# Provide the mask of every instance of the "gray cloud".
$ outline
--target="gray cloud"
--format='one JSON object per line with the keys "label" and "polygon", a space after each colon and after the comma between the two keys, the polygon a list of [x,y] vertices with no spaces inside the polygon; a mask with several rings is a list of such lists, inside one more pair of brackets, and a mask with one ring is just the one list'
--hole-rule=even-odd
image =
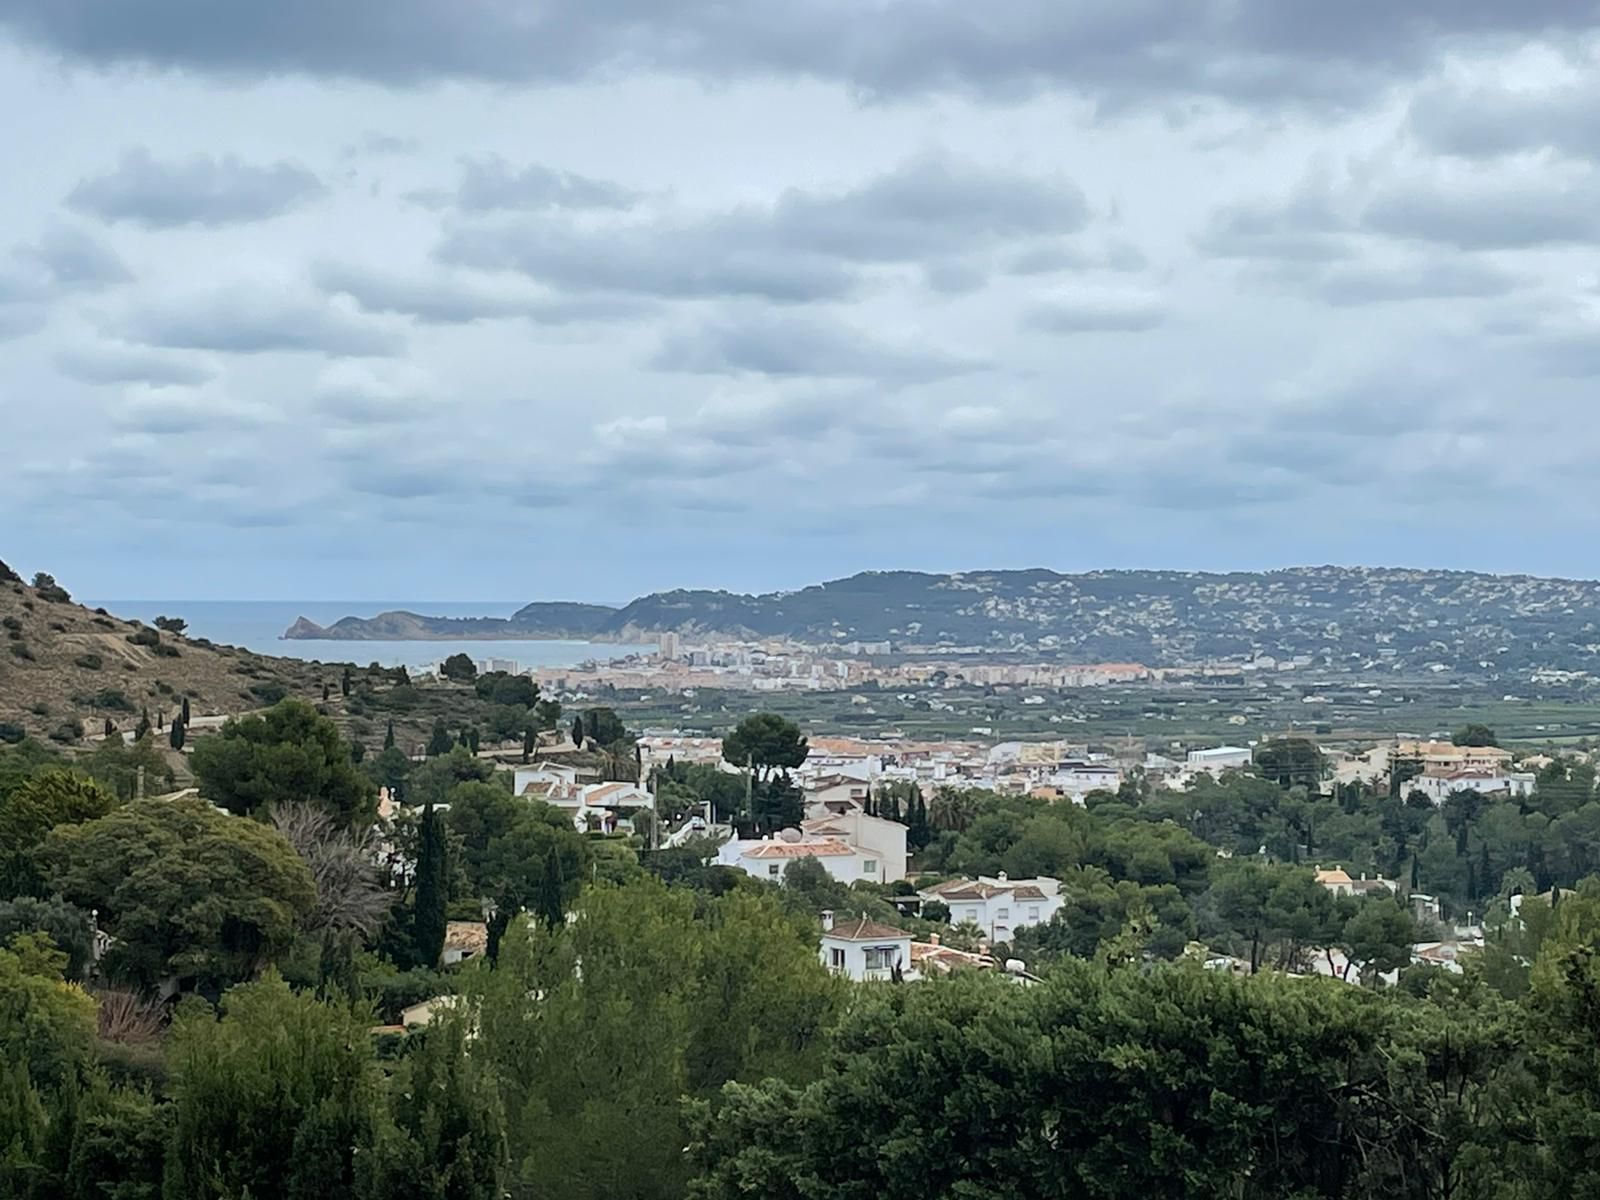
{"label": "gray cloud", "polygon": [[814,0],[783,6],[737,7],[711,0],[552,1],[533,9],[515,5],[482,6],[467,23],[447,0],[348,0],[340,4],[215,5],[202,0],[127,0],[109,9],[95,0],[0,0],[0,21],[23,39],[69,57],[105,64],[130,62],[239,75],[315,74],[411,85],[442,78],[529,82],[568,81],[608,74],[625,65],[718,79],[762,75],[825,78],[864,92],[891,95],[952,91],[1007,98],[1059,87],[1122,100],[1171,95],[1209,95],[1253,102],[1349,103],[1372,94],[1396,77],[1416,74],[1452,45],[1594,29],[1592,8],[1566,0],[1418,0],[1403,6],[1364,0],[1334,10],[1283,5],[1279,0],[1093,0],[1065,6],[1052,0],[1016,0],[975,17],[960,0],[896,0],[864,8],[844,0]]}
{"label": "gray cloud", "polygon": [[1023,315],[1023,328],[1045,333],[1062,334],[1102,332],[1145,332],[1163,325],[1169,316],[1165,305],[1159,298],[1146,296],[1086,295],[1041,303],[1032,307]]}
{"label": "gray cloud", "polygon": [[237,288],[144,307],[128,321],[124,332],[128,340],[175,349],[190,349],[242,354],[277,352],[307,352],[354,357],[395,355],[404,348],[404,339],[396,332],[349,315],[328,304],[295,299],[254,290]]}
{"label": "gray cloud", "polygon": [[230,155],[218,158],[203,154],[172,162],[156,161],[143,147],[126,151],[114,171],[81,181],[66,198],[69,207],[111,221],[125,220],[150,228],[223,225],[260,220],[282,214],[324,193],[324,187],[312,173],[297,164],[280,162],[267,166],[251,166]]}
{"label": "gray cloud", "polygon": [[430,277],[408,277],[345,264],[327,262],[313,268],[313,280],[325,293],[349,296],[364,312],[404,314],[427,324],[463,324],[492,319],[527,319],[539,324],[555,325],[622,320],[636,317],[650,310],[650,305],[635,298],[603,295],[530,295],[441,274]]}
{"label": "gray cloud", "polygon": [[[954,253],[1005,245],[1015,240],[1078,231],[1090,220],[1087,202],[1075,184],[928,155],[913,159],[852,188],[829,192],[789,190],[768,207],[748,206],[689,221],[629,222],[613,226],[575,225],[544,220],[468,225],[446,236],[437,253],[443,261],[485,269],[512,268],[552,287],[580,290],[609,290],[657,296],[758,296],[785,304],[843,298],[859,290],[867,267],[948,259]],[[970,265],[963,287],[973,287]]]}
{"label": "gray cloud", "polygon": [[1364,228],[1391,236],[1434,242],[1469,250],[1521,248],[1588,242],[1600,238],[1600,181],[1591,176],[1569,179],[1542,172],[1530,177],[1401,182],[1385,186],[1366,207],[1361,217]]}
{"label": "gray cloud", "polygon": [[1425,147],[1433,152],[1469,158],[1491,158],[1531,151],[1549,149],[1581,157],[1600,156],[1600,128],[1593,116],[1600,108],[1600,92],[1590,71],[1582,81],[1539,90],[1482,84],[1469,87],[1458,82],[1440,83],[1424,89],[1409,103],[1407,130]]}
{"label": "gray cloud", "polygon": [[1484,263],[1452,258],[1426,262],[1403,264],[1368,263],[1335,267],[1321,274],[1310,288],[1313,293],[1330,304],[1343,307],[1424,299],[1487,298],[1502,296],[1515,289],[1519,280],[1512,273]]}
{"label": "gray cloud", "polygon": [[594,209],[629,209],[640,199],[642,194],[615,183],[557,170],[537,163],[516,169],[498,156],[463,162],[461,180],[453,192],[425,191],[413,193],[410,198],[432,208],[451,205],[466,212],[579,210]]}
{"label": "gray cloud", "polygon": [[104,343],[93,343],[69,348],[56,355],[55,364],[61,373],[80,382],[99,385],[125,383],[141,383],[159,386],[195,386],[213,379],[216,373],[211,367],[203,363],[155,353],[139,347]]}
{"label": "gray cloud", "polygon": [[846,324],[812,316],[764,313],[708,324],[690,331],[681,331],[665,338],[652,363],[657,369],[706,374],[757,374],[781,377],[868,378],[893,386],[924,383],[984,369],[983,363],[932,349],[898,345],[876,340]]}
{"label": "gray cloud", "polygon": [[189,389],[164,388],[151,391],[135,389],[112,409],[113,424],[127,432],[157,435],[170,435],[256,428],[271,421],[271,414],[254,405]]}
{"label": "gray cloud", "polygon": [[1346,236],[1351,226],[1332,208],[1331,190],[1326,180],[1314,178],[1301,184],[1292,194],[1280,200],[1228,205],[1215,212],[1194,243],[1203,254],[1220,258],[1316,263],[1338,261],[1354,254]]}
{"label": "gray cloud", "polygon": [[0,305],[0,342],[15,340],[38,332],[47,322],[47,317],[44,309],[30,306],[14,305]]}
{"label": "gray cloud", "polygon": [[37,264],[62,289],[93,290],[130,281],[133,277],[118,255],[104,240],[76,227],[58,226],[49,230],[35,243],[18,249],[19,257]]}

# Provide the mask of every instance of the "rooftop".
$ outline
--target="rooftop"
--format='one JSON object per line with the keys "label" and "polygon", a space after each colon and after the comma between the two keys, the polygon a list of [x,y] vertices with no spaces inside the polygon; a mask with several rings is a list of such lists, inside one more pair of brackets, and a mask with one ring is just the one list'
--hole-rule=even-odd
{"label": "rooftop", "polygon": [[839,940],[855,941],[910,940],[912,935],[907,931],[872,921],[864,916],[835,923],[832,928],[824,930],[823,937]]}

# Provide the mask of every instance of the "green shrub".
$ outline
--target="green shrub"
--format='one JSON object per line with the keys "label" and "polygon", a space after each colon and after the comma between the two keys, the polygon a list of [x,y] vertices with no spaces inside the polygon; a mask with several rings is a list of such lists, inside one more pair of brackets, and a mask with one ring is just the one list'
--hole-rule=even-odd
{"label": "green shrub", "polygon": [[123,691],[116,689],[103,689],[95,695],[93,703],[95,707],[113,711],[134,712],[134,705]]}
{"label": "green shrub", "polygon": [[74,658],[74,665],[82,669],[96,671],[102,670],[104,665],[103,657],[96,653],[87,653]]}
{"label": "green shrub", "polygon": [[84,726],[81,720],[73,718],[63,722],[51,730],[48,735],[51,740],[61,743],[69,743],[81,740],[84,735]]}
{"label": "green shrub", "polygon": [[26,735],[25,728],[17,724],[6,722],[0,722],[0,743],[14,744],[22,741]]}
{"label": "green shrub", "polygon": [[160,634],[155,629],[141,628],[126,636],[126,641],[135,645],[153,648],[158,647],[161,643]]}
{"label": "green shrub", "polygon": [[17,658],[26,661],[35,661],[35,656],[26,646],[20,643],[13,643],[10,648],[13,655]]}

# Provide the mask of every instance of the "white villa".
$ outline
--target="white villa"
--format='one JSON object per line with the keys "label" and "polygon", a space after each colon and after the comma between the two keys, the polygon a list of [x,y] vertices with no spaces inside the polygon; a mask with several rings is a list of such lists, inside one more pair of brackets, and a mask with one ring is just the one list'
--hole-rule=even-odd
{"label": "white villa", "polygon": [[873,922],[863,916],[835,922],[833,912],[824,912],[819,954],[822,964],[830,970],[857,982],[915,977],[912,968],[912,936],[909,932]]}
{"label": "white villa", "polygon": [[1011,881],[1004,872],[995,877],[980,876],[977,880],[957,880],[920,890],[918,894],[924,901],[940,901],[949,907],[949,921],[952,925],[971,922],[977,925],[992,942],[1009,942],[1016,930],[1048,922],[1063,904],[1059,880],[1047,877]]}

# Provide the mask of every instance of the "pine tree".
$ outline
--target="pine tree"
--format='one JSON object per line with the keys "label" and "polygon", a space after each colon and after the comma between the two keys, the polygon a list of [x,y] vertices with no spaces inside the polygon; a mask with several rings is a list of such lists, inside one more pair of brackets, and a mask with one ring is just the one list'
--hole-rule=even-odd
{"label": "pine tree", "polygon": [[388,723],[383,748],[386,750],[395,748],[395,735],[394,724],[391,719]]}
{"label": "pine tree", "polygon": [[419,833],[416,885],[412,925],[413,952],[419,965],[429,968],[436,968],[442,952],[446,928],[446,851],[444,830],[430,799],[425,807]]}

